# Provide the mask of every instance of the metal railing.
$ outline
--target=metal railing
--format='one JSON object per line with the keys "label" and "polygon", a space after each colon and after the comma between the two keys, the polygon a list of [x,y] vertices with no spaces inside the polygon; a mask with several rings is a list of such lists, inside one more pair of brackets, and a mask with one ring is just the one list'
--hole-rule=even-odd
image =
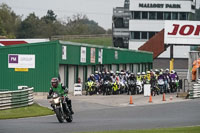
{"label": "metal railing", "polygon": [[51,40],[64,40],[77,39],[92,38],[96,38],[107,37],[111,38],[113,36],[110,34],[96,34],[92,35],[56,35],[51,37]]}
{"label": "metal railing", "polygon": [[0,92],[0,110],[14,108],[26,106],[34,104],[33,103],[33,87],[31,88],[27,88],[20,90],[12,91],[8,91]]}
{"label": "metal railing", "polygon": [[200,81],[198,81],[198,83],[193,85],[192,89],[189,89],[189,98],[192,99],[196,98],[200,98]]}

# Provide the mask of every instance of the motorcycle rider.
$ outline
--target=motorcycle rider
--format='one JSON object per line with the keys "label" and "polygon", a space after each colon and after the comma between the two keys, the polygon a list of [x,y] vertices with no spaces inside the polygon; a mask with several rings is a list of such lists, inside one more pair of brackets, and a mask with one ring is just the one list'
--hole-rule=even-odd
{"label": "motorcycle rider", "polygon": [[116,80],[116,78],[114,73],[111,69],[110,73],[110,77],[112,81],[113,84]]}
{"label": "motorcycle rider", "polygon": [[128,90],[128,86],[126,80],[127,82],[126,73],[122,70],[120,74],[120,87],[124,87],[122,88],[122,92],[126,92]]}
{"label": "motorcycle rider", "polygon": [[[111,85],[109,84],[113,81],[112,80],[110,76],[110,73],[108,72],[107,71],[105,77],[104,75],[103,84],[104,84],[103,87],[103,96],[106,92],[108,95],[109,91],[107,90],[111,90]],[[106,84],[105,85],[105,83],[106,83]],[[108,84],[107,85],[107,83],[108,83]]]}
{"label": "motorcycle rider", "polygon": [[161,94],[165,93],[166,90],[164,90],[164,84],[165,78],[162,72],[162,70],[159,74],[157,81],[158,79],[158,84],[160,91]]}
{"label": "motorcycle rider", "polygon": [[98,71],[95,71],[95,73],[94,77],[95,81],[98,81],[99,83],[100,77]]}
{"label": "motorcycle rider", "polygon": [[155,69],[155,76],[157,80],[159,75],[159,70],[157,69]]}
{"label": "motorcycle rider", "polygon": [[150,71],[147,71],[146,80],[147,83],[150,83],[151,75]]}
{"label": "motorcycle rider", "polygon": [[[134,92],[133,92],[135,95],[136,87],[136,79],[137,81],[135,74],[133,73],[131,73],[128,79],[128,84],[131,85],[129,84],[134,83]],[[128,90],[128,94],[129,96],[129,91],[132,91],[130,90],[131,88],[129,85]]]}
{"label": "motorcycle rider", "polygon": [[141,78],[144,84],[146,84],[147,76],[146,78],[146,73],[144,72],[142,72]]}
{"label": "motorcycle rider", "polygon": [[95,71],[94,79],[95,81],[95,91],[98,95],[99,93],[100,83],[100,79],[99,72],[97,71]]}
{"label": "motorcycle rider", "polygon": [[155,72],[152,71],[151,74],[150,82],[151,86],[151,95],[154,96],[155,96],[156,92],[158,96],[159,94],[157,86],[157,81],[156,77]]}
{"label": "motorcycle rider", "polygon": [[137,81],[142,81],[141,73],[139,71],[137,74]]}
{"label": "motorcycle rider", "polygon": [[[67,107],[68,106],[71,113],[74,114],[73,109],[72,111],[72,106],[71,101],[67,96],[68,89],[67,91],[66,88],[63,86],[62,85],[59,81],[60,80],[56,77],[55,77],[51,79],[51,86],[49,92],[48,98],[51,97],[52,93],[55,92],[56,92],[60,95],[64,96],[65,102],[67,103]],[[51,105],[51,106],[54,110],[54,106]]]}
{"label": "motorcycle rider", "polygon": [[88,79],[88,81],[93,81],[94,83],[95,79],[93,74],[92,73]]}
{"label": "motorcycle rider", "polygon": [[171,92],[174,92],[175,90],[174,86],[172,85],[175,84],[176,79],[176,75],[174,70],[171,70],[170,77],[170,82],[171,80],[170,84]]}
{"label": "motorcycle rider", "polygon": [[169,87],[170,80],[169,69],[166,69],[164,73],[163,73],[165,81],[164,79],[164,87],[167,93],[168,92],[169,93],[170,92]]}

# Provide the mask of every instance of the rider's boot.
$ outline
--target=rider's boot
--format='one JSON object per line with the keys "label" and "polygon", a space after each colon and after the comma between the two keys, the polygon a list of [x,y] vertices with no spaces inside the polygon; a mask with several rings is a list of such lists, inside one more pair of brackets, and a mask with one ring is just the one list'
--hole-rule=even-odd
{"label": "rider's boot", "polygon": [[69,109],[72,115],[73,113],[74,115],[74,110],[73,112],[72,107],[69,107]]}
{"label": "rider's boot", "polygon": [[55,108],[51,103],[52,111],[56,110],[55,109]]}

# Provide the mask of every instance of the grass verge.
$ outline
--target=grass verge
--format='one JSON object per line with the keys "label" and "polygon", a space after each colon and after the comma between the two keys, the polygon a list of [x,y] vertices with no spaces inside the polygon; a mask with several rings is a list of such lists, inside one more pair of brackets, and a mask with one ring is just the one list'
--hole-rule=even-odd
{"label": "grass verge", "polygon": [[132,130],[122,131],[124,130],[118,131],[111,131],[95,132],[81,132],[84,133],[200,133],[200,126],[197,126],[193,127],[188,127],[172,128],[167,128],[157,129],[141,130]]}
{"label": "grass verge", "polygon": [[88,38],[74,39],[69,39],[65,41],[68,41],[80,43],[83,43],[97,45],[108,46],[112,46],[112,38],[110,37],[98,37],[94,38]]}
{"label": "grass verge", "polygon": [[3,119],[12,119],[19,118],[34,117],[40,116],[51,115],[55,113],[51,110],[45,107],[39,106],[38,104],[34,103],[34,104],[29,106],[17,108],[9,109],[5,110],[1,110],[0,113],[0,120]]}

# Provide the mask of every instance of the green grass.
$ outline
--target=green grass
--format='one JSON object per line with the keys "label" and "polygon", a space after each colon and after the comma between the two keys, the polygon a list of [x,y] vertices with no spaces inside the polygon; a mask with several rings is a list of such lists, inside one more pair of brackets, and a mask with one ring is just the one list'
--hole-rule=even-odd
{"label": "green grass", "polygon": [[118,131],[112,131],[96,132],[81,132],[84,133],[200,133],[200,126],[195,126],[197,127],[187,127],[173,128],[169,128],[157,129],[141,130],[132,130],[122,131],[124,130]]}
{"label": "green grass", "polygon": [[93,38],[89,38],[75,39],[69,39],[65,41],[68,41],[80,43],[83,43],[97,45],[108,46],[112,46],[112,38],[110,37],[97,37]]}
{"label": "green grass", "polygon": [[19,118],[34,117],[40,116],[51,115],[55,113],[51,110],[45,107],[39,106],[38,104],[34,104],[29,106],[23,107],[10,109],[4,110],[0,110],[0,119],[12,119]]}

